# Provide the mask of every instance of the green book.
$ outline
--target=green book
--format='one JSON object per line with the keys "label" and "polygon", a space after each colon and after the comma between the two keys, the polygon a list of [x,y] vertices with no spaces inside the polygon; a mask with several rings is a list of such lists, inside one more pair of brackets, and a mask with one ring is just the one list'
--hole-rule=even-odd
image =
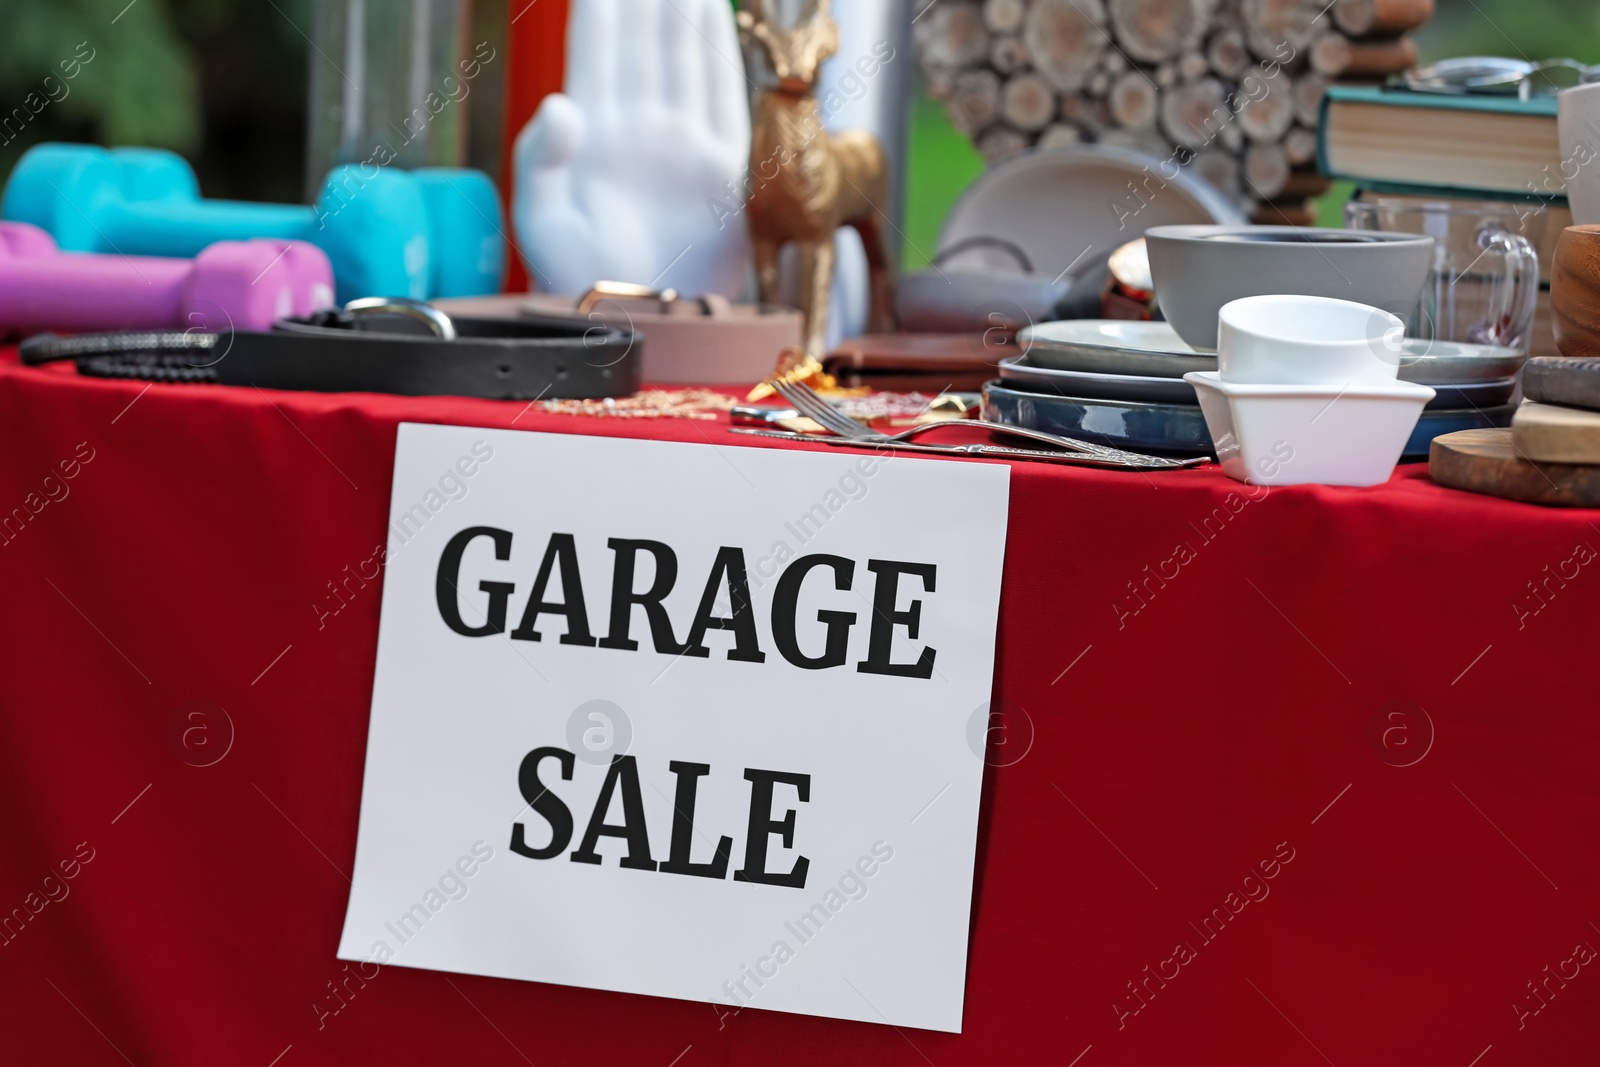
{"label": "green book", "polygon": [[[1524,197],[1546,201],[1565,201],[1555,97],[1543,96],[1524,101],[1504,96],[1435,94],[1378,88],[1330,87],[1323,101],[1319,126],[1319,166],[1326,176],[1368,184],[1457,196]],[[1600,127],[1595,128],[1592,143],[1600,154]]]}

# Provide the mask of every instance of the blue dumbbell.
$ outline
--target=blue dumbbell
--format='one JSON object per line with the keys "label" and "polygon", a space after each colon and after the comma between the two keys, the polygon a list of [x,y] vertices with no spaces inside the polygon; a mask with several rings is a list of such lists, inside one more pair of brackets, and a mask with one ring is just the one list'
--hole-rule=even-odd
{"label": "blue dumbbell", "polygon": [[308,241],[324,249],[333,265],[339,301],[374,295],[423,299],[496,293],[501,288],[506,247],[497,193],[490,178],[480,171],[436,168],[406,172],[368,164],[340,166],[331,171],[315,206],[265,204],[201,199],[193,171],[179,155],[162,150],[48,143],[32,147],[16,165],[0,202],[0,218],[31,223],[49,232],[62,250],[191,257],[215,241],[274,238]]}

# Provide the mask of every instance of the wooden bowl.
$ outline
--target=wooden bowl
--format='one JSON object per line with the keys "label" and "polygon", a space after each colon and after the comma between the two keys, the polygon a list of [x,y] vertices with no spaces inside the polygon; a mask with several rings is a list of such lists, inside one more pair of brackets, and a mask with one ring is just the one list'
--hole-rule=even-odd
{"label": "wooden bowl", "polygon": [[1556,245],[1551,271],[1551,299],[1555,341],[1562,354],[1574,358],[1600,358],[1600,225],[1572,225],[1564,230]]}

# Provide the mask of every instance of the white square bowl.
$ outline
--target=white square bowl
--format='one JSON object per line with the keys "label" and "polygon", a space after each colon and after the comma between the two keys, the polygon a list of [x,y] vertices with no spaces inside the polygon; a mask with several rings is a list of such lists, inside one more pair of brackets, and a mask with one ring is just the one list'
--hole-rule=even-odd
{"label": "white square bowl", "polygon": [[1431,387],[1400,382],[1389,385],[1251,385],[1223,382],[1217,372],[1190,372],[1183,377],[1194,387],[1224,473],[1238,480],[1266,486],[1313,484],[1368,487],[1387,481],[1427,402],[1436,394]]}

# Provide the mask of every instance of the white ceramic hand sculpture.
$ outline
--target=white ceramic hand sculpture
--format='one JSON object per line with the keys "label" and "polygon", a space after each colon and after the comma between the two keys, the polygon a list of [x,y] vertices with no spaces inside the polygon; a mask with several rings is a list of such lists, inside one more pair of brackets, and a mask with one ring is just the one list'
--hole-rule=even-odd
{"label": "white ceramic hand sculpture", "polygon": [[514,222],[521,249],[538,289],[578,294],[600,279],[675,289],[686,296],[714,293],[737,299],[746,285],[749,252],[746,218],[711,206],[730,203],[727,183],[740,190],[751,150],[748,92],[732,7],[724,0],[573,0],[567,47],[566,93],[549,95],[516,140]]}

